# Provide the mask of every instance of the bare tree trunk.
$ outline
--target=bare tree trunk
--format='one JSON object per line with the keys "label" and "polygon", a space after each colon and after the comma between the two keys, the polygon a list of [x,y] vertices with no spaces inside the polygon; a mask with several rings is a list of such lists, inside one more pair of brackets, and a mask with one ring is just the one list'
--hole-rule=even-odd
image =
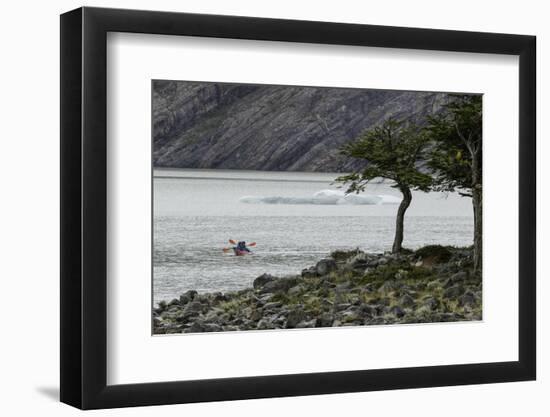
{"label": "bare tree trunk", "polygon": [[412,198],[412,194],[410,188],[401,185],[400,190],[403,194],[403,198],[399,206],[397,214],[395,234],[394,241],[392,249],[392,253],[397,253],[401,252],[404,232],[404,219],[405,213],[411,202]]}
{"label": "bare tree trunk", "polygon": [[481,187],[478,189],[474,189],[472,194],[473,196],[472,200],[473,204],[474,216],[474,250],[473,261],[474,273],[480,273],[482,268],[482,198]]}
{"label": "bare tree trunk", "polygon": [[474,273],[481,273],[482,267],[482,189],[479,157],[476,152],[472,157],[472,200],[474,215],[474,246],[473,265]]}

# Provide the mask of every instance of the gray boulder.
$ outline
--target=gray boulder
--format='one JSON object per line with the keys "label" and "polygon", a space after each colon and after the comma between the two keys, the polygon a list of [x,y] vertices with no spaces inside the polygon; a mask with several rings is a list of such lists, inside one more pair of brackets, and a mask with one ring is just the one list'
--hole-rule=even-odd
{"label": "gray boulder", "polygon": [[208,328],[206,324],[201,321],[197,320],[198,321],[193,322],[190,327],[189,327],[184,331],[187,333],[196,333],[207,332],[208,330],[207,331]]}
{"label": "gray boulder", "polygon": [[262,310],[254,309],[251,313],[249,317],[249,319],[256,322],[260,320],[261,319],[263,315],[263,311]]}
{"label": "gray boulder", "polygon": [[358,271],[364,271],[368,267],[377,266],[377,259],[372,257],[365,253],[361,252],[347,260],[345,266],[346,268]]}
{"label": "gray boulder", "polygon": [[387,263],[389,262],[388,258],[384,257],[382,257],[378,260],[377,264],[378,266],[383,265],[389,264]]}
{"label": "gray boulder", "polygon": [[450,277],[450,281],[453,283],[458,283],[466,281],[469,277],[468,273],[465,271],[461,271],[454,274]]}
{"label": "gray boulder", "polygon": [[306,319],[306,316],[303,310],[293,310],[291,311],[290,311],[287,317],[286,324],[285,328],[295,328],[298,324]]}
{"label": "gray boulder", "polygon": [[304,287],[304,286],[300,284],[293,287],[288,290],[288,295],[291,296],[296,296],[303,292],[305,288]]}
{"label": "gray boulder", "polygon": [[193,300],[198,293],[194,290],[190,290],[181,295],[179,301],[181,305],[186,304]]}
{"label": "gray boulder", "polygon": [[295,328],[311,328],[315,327],[316,323],[316,319],[311,319],[313,320],[305,321],[301,321],[301,322],[297,324]]}
{"label": "gray boulder", "polygon": [[471,293],[466,293],[460,297],[459,300],[459,306],[464,307],[471,307],[475,306],[476,302],[475,296]]}
{"label": "gray boulder", "polygon": [[403,295],[399,301],[399,303],[402,307],[406,308],[408,307],[412,307],[415,305],[415,301],[414,300],[410,295],[406,294],[404,295]]}
{"label": "gray boulder", "polygon": [[265,319],[265,318],[259,321],[256,328],[259,330],[273,329],[276,328],[275,324],[271,321],[269,319]]}
{"label": "gray boulder", "polygon": [[224,312],[222,309],[218,308],[211,308],[205,315],[205,320],[209,322],[217,322],[222,319],[220,317]]}
{"label": "gray boulder", "polygon": [[183,318],[186,318],[199,315],[203,310],[203,306],[200,302],[196,301],[191,301],[193,302],[188,303],[184,309],[182,313]]}
{"label": "gray boulder", "polygon": [[356,310],[349,309],[341,313],[340,319],[346,323],[354,323],[361,322],[363,319],[360,315]]}
{"label": "gray boulder", "polygon": [[301,276],[305,278],[310,278],[317,277],[318,275],[315,267],[308,267],[310,268],[303,269],[301,273]]}
{"label": "gray boulder", "polygon": [[297,284],[296,278],[289,277],[287,278],[279,278],[273,279],[269,281],[261,287],[260,292],[263,293],[274,293],[280,291],[286,292],[291,288]]}
{"label": "gray boulder", "polygon": [[264,286],[268,283],[276,279],[276,277],[266,273],[265,273],[253,280],[253,285],[254,289],[258,289]]}
{"label": "gray boulder", "polygon": [[177,299],[173,299],[168,303],[168,307],[177,306],[181,305],[180,304],[180,301]]}
{"label": "gray boulder", "polygon": [[206,326],[207,332],[217,332],[222,331],[222,326],[216,323],[207,323]]}
{"label": "gray boulder", "polygon": [[394,280],[387,280],[380,286],[379,291],[383,293],[388,293],[394,291],[398,289],[402,286],[402,284]]}
{"label": "gray boulder", "polygon": [[282,306],[282,302],[278,302],[274,301],[275,302],[270,302],[266,303],[263,307],[264,310],[276,309]]}
{"label": "gray boulder", "polygon": [[339,304],[334,304],[334,310],[338,312],[340,311],[344,311],[351,307],[351,304],[349,303],[337,303]]}
{"label": "gray boulder", "polygon": [[431,310],[434,310],[438,308],[440,304],[438,300],[436,298],[429,296],[423,300],[423,305]]}
{"label": "gray boulder", "polygon": [[337,269],[337,265],[335,260],[330,258],[326,258],[328,259],[323,259],[316,264],[315,268],[318,275],[323,276],[329,274],[329,273],[334,271]]}
{"label": "gray boulder", "polygon": [[448,288],[444,291],[443,296],[450,299],[456,298],[462,294],[463,290],[461,286],[459,285],[455,285]]}
{"label": "gray boulder", "polygon": [[364,303],[360,305],[359,310],[363,316],[367,316],[368,317],[372,316],[376,314],[376,309],[370,305],[365,303]]}
{"label": "gray boulder", "polygon": [[215,303],[219,303],[223,301],[226,301],[226,298],[224,294],[220,292],[216,292],[212,294],[212,301]]}
{"label": "gray boulder", "polygon": [[371,294],[376,289],[374,283],[367,283],[361,290],[361,294]]}
{"label": "gray boulder", "polygon": [[401,307],[398,306],[394,306],[390,308],[389,312],[399,318],[403,317],[405,314],[405,313]]}
{"label": "gray boulder", "polygon": [[267,292],[269,293],[264,293],[259,297],[254,297],[253,300],[259,305],[257,306],[262,306],[266,304],[273,296],[275,294]]}
{"label": "gray boulder", "polygon": [[331,327],[334,321],[334,317],[332,314],[328,313],[324,313],[319,316],[316,320],[315,327]]}

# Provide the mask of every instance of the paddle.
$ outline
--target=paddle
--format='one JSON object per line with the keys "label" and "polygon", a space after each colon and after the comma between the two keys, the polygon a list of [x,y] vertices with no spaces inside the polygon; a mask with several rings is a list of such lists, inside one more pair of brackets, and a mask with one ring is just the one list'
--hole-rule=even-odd
{"label": "paddle", "polygon": [[[231,247],[225,247],[224,249],[223,247],[223,252],[229,252],[227,251],[234,249]],[[232,239],[230,239],[228,240],[230,244],[236,244],[236,242]]]}

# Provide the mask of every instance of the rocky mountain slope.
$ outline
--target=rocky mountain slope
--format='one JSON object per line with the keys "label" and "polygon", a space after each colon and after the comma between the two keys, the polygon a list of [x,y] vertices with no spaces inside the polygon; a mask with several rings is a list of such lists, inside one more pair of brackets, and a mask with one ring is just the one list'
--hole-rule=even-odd
{"label": "rocky mountain slope", "polygon": [[282,171],[344,172],[358,167],[361,162],[348,159],[339,154],[339,148],[356,137],[365,129],[378,125],[390,116],[416,119],[438,111],[446,101],[447,94],[396,91],[217,83],[174,81],[153,81],[153,161],[155,167],[239,169]]}

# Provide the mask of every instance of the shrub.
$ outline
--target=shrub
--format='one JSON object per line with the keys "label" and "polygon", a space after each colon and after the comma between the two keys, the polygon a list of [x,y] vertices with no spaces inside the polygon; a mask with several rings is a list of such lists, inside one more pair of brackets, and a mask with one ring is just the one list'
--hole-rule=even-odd
{"label": "shrub", "polygon": [[333,251],[330,255],[334,260],[339,261],[344,261],[357,255],[360,253],[360,250],[357,248],[353,250],[337,250]]}
{"label": "shrub", "polygon": [[451,251],[452,247],[447,246],[435,245],[430,245],[419,249],[415,253],[415,255],[423,259],[427,259],[431,258],[435,262],[442,263],[447,262],[451,259],[452,255]]}

